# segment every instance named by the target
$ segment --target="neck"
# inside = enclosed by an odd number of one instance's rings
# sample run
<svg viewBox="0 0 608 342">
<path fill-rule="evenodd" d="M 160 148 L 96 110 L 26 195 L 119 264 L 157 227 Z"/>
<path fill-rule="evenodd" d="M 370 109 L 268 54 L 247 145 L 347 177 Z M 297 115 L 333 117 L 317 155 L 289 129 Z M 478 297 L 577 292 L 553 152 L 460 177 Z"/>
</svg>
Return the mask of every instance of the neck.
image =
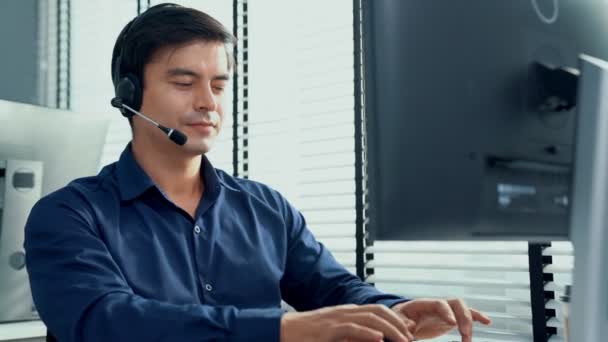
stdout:
<svg viewBox="0 0 608 342">
<path fill-rule="evenodd" d="M 147 174 L 164 193 L 172 199 L 199 198 L 203 191 L 204 184 L 202 180 L 200 172 L 202 159 L 202 155 L 189 155 L 175 145 L 171 141 L 167 140 L 167 144 L 159 144 L 147 139 L 136 139 L 134 138 L 131 145 L 133 155 L 135 159 Z"/>
</svg>

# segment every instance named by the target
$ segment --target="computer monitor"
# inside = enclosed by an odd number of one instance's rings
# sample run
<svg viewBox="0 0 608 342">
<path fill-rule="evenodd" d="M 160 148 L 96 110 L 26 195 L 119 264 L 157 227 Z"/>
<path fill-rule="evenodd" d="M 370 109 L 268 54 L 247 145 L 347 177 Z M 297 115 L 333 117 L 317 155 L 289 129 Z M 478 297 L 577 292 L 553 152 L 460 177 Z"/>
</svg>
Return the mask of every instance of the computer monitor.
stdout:
<svg viewBox="0 0 608 342">
<path fill-rule="evenodd" d="M 573 275 L 573 290 L 571 310 L 570 341 L 592 342 L 603 341 L 608 334 L 608 266 L 608 250 L 605 245 L 608 240 L 608 157 L 608 62 L 587 56 L 580 56 L 581 75 L 577 105 L 577 124 L 572 185 L 572 202 L 570 214 L 570 238 L 573 244 L 575 253 L 575 265 Z"/>
<path fill-rule="evenodd" d="M 460 1 L 364 0 L 362 25 L 367 169 L 369 196 L 369 236 L 376 240 L 561 240 L 569 238 L 570 199 L 576 116 L 576 83 L 579 55 L 584 53 L 608 61 L 608 3 L 600 0 L 558 1 L 524 1 L 478 0 Z M 545 98 L 545 86 L 557 85 L 542 73 L 558 67 L 566 88 L 550 90 L 570 94 L 557 98 Z"/>
<path fill-rule="evenodd" d="M 64 110 L 53 109 L 32 105 L 0 100 L 0 160 L 9 159 L 30 160 L 41 161 L 43 165 L 42 194 L 43 196 L 68 184 L 71 180 L 81 177 L 94 175 L 99 171 L 101 155 L 110 120 L 108 116 L 102 116 Z"/>
<path fill-rule="evenodd" d="M 31 208 L 39 198 L 66 185 L 76 178 L 94 175 L 99 171 L 100 157 L 105 140 L 109 122 L 109 118 L 18 103 L 0 100 L 0 165 L 7 165 L 6 172 L 0 180 L 7 182 L 0 185 L 0 195 L 3 200 L 0 204 L 0 322 L 36 319 L 27 276 L 23 251 L 24 227 Z M 12 186 L 15 180 L 12 175 L 16 168 L 26 175 L 34 175 L 28 184 L 32 191 L 20 191 Z"/>
</svg>

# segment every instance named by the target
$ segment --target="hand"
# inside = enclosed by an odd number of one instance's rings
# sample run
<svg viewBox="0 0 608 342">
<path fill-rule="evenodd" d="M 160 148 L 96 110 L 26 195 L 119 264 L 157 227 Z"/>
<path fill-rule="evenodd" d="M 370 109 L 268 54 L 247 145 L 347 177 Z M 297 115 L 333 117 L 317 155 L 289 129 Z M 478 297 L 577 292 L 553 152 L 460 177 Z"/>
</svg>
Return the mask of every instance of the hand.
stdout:
<svg viewBox="0 0 608 342">
<path fill-rule="evenodd" d="M 281 342 L 318 342 L 343 341 L 380 342 L 386 339 L 396 342 L 413 342 L 413 335 L 409 332 L 414 323 L 383 305 L 372 304 L 370 305 L 343 305 L 330 307 L 304 312 L 292 312 L 284 314 L 281 320 Z"/>
<path fill-rule="evenodd" d="M 491 322 L 490 318 L 478 311 L 470 308 L 460 299 L 441 300 L 427 299 L 418 299 L 398 304 L 392 307 L 393 311 L 414 321 L 416 326 L 411 329 L 416 340 L 434 338 L 446 334 L 457 326 L 462 337 L 462 342 L 471 342 L 473 322 L 476 321 L 488 326 Z"/>
</svg>

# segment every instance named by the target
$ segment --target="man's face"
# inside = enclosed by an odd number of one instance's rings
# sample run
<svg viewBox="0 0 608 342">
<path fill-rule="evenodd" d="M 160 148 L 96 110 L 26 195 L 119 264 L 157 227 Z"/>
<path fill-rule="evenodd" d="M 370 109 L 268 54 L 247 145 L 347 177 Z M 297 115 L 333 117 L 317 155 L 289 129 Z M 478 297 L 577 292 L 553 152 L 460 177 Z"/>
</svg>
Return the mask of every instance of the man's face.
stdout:
<svg viewBox="0 0 608 342">
<path fill-rule="evenodd" d="M 224 119 L 223 106 L 224 93 L 229 81 L 228 63 L 224 44 L 217 42 L 194 41 L 181 46 L 164 48 L 158 51 L 144 67 L 144 88 L 141 112 L 164 126 L 177 129 L 188 136 L 186 144 L 180 148 L 194 155 L 208 152 L 219 133 Z M 135 137 L 143 137 L 151 145 L 174 144 L 158 129 L 135 116 L 134 121 Z"/>
</svg>

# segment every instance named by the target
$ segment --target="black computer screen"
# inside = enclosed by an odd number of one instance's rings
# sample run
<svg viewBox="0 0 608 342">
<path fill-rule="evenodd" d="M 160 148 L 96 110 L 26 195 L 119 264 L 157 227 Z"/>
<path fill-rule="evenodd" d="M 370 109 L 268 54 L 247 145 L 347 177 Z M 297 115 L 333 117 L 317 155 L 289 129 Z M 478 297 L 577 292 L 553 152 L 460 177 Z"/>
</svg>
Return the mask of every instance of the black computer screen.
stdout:
<svg viewBox="0 0 608 342">
<path fill-rule="evenodd" d="M 363 0 L 362 32 L 366 137 L 366 155 L 369 198 L 369 230 L 374 239 L 444 240 L 497 239 L 564 239 L 568 237 L 569 221 L 569 199 L 576 118 L 576 108 L 558 111 L 541 111 L 535 102 L 536 87 L 531 66 L 535 61 L 549 66 L 577 68 L 577 57 L 583 53 L 606 60 L 608 56 L 608 2 L 599 0 L 477 0 L 458 1 L 436 0 Z"/>
</svg>

